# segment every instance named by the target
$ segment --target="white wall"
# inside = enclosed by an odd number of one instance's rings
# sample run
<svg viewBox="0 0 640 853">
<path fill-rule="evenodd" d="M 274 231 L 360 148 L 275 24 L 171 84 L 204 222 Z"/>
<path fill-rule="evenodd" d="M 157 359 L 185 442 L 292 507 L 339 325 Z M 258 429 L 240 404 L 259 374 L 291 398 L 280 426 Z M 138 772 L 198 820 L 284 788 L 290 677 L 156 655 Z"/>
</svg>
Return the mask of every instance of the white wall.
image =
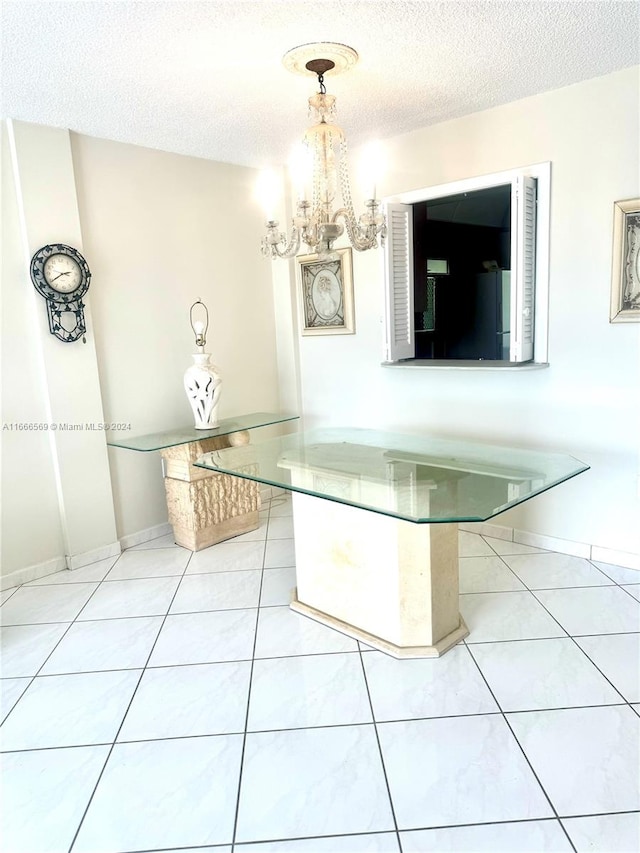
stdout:
<svg viewBox="0 0 640 853">
<path fill-rule="evenodd" d="M 569 453 L 592 465 L 591 471 L 496 519 L 496 523 L 537 533 L 633 553 L 640 553 L 638 477 L 640 473 L 640 326 L 608 323 L 613 201 L 640 196 L 638 68 L 634 68 L 394 138 L 384 144 L 390 168 L 380 190 L 383 197 L 443 183 L 545 161 L 552 162 L 549 357 L 549 369 L 518 372 L 413 370 L 382 367 L 383 276 L 381 251 L 354 253 L 356 335 L 297 338 L 305 426 L 352 425 L 466 438 Z M 348 102 L 341 104 L 342 125 L 348 134 Z"/>
<path fill-rule="evenodd" d="M 271 267 L 260 255 L 261 217 L 252 200 L 254 170 L 71 134 L 72 169 L 58 190 L 66 197 L 72 192 L 79 211 L 83 253 L 91 269 L 89 336 L 96 349 L 98 373 L 91 388 L 74 388 L 74 371 L 64 372 L 71 396 L 100 393 L 105 421 L 131 424 L 131 430 L 117 432 L 118 438 L 192 424 L 192 415 L 183 387 L 183 374 L 195 349 L 188 308 L 199 296 L 208 306 L 210 317 L 207 348 L 224 377 L 219 416 L 228 417 L 250 411 L 279 411 L 278 376 Z M 61 344 L 48 335 L 45 302 L 33 292 L 28 273 L 28 258 L 20 245 L 18 205 L 23 201 L 14 189 L 7 145 L 3 147 L 2 357 L 3 361 L 3 422 L 47 421 L 47 379 L 38 363 L 36 344 L 58 344 L 71 360 L 82 354 L 83 343 Z M 15 574 L 48 560 L 63 568 L 65 548 L 50 443 L 42 433 L 2 432 L 2 575 L 18 578 Z M 159 454 L 108 449 L 116 531 L 119 538 L 166 523 L 167 515 Z M 48 223 L 39 245 L 60 240 L 71 243 L 80 239 L 60 233 L 59 210 L 51 203 Z M 22 128 L 34 144 L 69 136 L 68 132 L 30 125 Z M 46 144 L 40 167 L 57 176 L 59 163 L 47 162 Z M 85 465 L 86 480 L 91 483 L 91 465 Z"/>
<path fill-rule="evenodd" d="M 0 443 L 2 468 L 1 491 L 1 573 L 8 574 L 25 567 L 59 560 L 64 553 L 63 536 L 48 432 L 18 428 L 23 424 L 47 422 L 42 366 L 37 347 L 38 327 L 33 323 L 28 276 L 25 267 L 20 235 L 19 213 L 6 124 L 2 122 L 2 242 L 1 265 L 2 302 L 1 325 L 2 403 L 2 428 Z M 63 567 L 59 561 L 51 570 Z"/>
<path fill-rule="evenodd" d="M 131 424 L 130 436 L 192 424 L 192 414 L 183 387 L 183 376 L 195 347 L 189 320 L 190 305 L 199 297 L 206 303 L 211 317 L 206 346 L 224 379 L 219 414 L 222 418 L 253 411 L 278 411 L 278 393 L 272 290 L 269 264 L 260 256 L 261 221 L 251 197 L 256 174 L 254 170 L 72 134 L 72 144 L 85 249 L 93 273 L 92 302 L 105 420 Z M 167 518 L 159 455 L 109 448 L 118 533 L 120 537 L 160 524 Z"/>
</svg>

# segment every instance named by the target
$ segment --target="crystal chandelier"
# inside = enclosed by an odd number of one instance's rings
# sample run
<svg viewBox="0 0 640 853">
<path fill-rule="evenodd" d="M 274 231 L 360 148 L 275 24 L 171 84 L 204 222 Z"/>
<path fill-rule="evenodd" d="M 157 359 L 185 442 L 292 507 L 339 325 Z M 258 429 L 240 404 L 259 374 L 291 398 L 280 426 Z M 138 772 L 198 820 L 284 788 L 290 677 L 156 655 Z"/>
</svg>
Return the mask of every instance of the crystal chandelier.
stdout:
<svg viewBox="0 0 640 853">
<path fill-rule="evenodd" d="M 289 237 L 279 230 L 277 220 L 268 217 L 266 224 L 267 232 L 262 241 L 262 254 L 271 258 L 288 258 L 297 254 L 302 243 L 324 260 L 331 254 L 334 243 L 345 231 L 353 248 L 362 251 L 378 247 L 378 235 L 383 246 L 388 228 L 373 186 L 372 198 L 365 200 L 364 211 L 357 218 L 353 205 L 347 161 L 347 143 L 343 130 L 335 123 L 336 109 L 336 97 L 327 93 L 323 75 L 329 71 L 339 72 L 356 63 L 358 54 L 348 46 L 329 43 L 305 45 L 288 52 L 283 61 L 287 68 L 298 73 L 312 73 L 318 76 L 319 92 L 309 98 L 309 112 L 315 123 L 305 132 L 297 157 L 297 195 L 296 208 Z M 333 209 L 338 191 L 343 205 Z M 263 185 L 263 194 L 272 192 L 272 188 Z"/>
</svg>

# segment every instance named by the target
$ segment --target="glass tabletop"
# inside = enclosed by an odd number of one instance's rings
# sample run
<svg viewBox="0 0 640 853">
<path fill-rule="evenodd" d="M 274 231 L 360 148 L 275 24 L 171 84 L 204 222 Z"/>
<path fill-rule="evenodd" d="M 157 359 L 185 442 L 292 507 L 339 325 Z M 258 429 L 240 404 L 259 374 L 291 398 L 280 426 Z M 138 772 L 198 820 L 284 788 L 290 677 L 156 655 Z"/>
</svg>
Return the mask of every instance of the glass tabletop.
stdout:
<svg viewBox="0 0 640 853">
<path fill-rule="evenodd" d="M 172 430 L 114 440 L 111 436 L 107 442 L 109 446 L 147 452 L 159 450 L 174 446 L 226 435 L 240 431 L 282 423 L 298 419 L 298 415 L 286 415 L 260 412 L 243 415 L 233 418 L 221 419 L 217 428 L 209 430 L 196 429 L 192 426 L 185 426 Z"/>
<path fill-rule="evenodd" d="M 360 429 L 326 429 L 293 434 L 248 445 L 207 453 L 196 462 L 196 466 L 213 470 L 418 523 L 486 520 L 587 470 L 589 466 L 568 455 Z"/>
</svg>

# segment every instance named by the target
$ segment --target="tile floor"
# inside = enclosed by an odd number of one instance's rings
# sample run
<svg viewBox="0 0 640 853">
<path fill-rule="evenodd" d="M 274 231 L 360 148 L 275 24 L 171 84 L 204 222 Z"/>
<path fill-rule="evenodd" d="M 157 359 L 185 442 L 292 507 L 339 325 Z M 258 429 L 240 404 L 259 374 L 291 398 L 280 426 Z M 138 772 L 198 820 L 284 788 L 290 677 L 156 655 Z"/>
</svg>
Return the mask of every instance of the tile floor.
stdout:
<svg viewBox="0 0 640 853">
<path fill-rule="evenodd" d="M 288 610 L 295 561 L 290 500 L 280 496 L 264 509 L 260 530 L 193 555 L 164 537 L 82 570 L 59 573 L 2 593 L 2 676 L 3 850 L 7 853 L 125 853 L 129 851 L 207 851 L 211 853 L 396 853 L 589 851 L 635 853 L 640 849 L 640 573 L 465 532 L 460 533 L 461 609 L 471 636 L 440 659 L 397 661 Z"/>
</svg>

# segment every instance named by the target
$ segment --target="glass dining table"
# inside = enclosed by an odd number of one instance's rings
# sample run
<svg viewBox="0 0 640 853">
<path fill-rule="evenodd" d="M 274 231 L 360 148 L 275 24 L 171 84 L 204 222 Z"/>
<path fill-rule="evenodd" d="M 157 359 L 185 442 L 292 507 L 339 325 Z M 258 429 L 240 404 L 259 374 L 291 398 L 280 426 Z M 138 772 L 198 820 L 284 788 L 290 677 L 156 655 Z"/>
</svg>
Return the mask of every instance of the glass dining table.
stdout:
<svg viewBox="0 0 640 853">
<path fill-rule="evenodd" d="M 458 525 L 462 522 L 483 522 L 588 470 L 588 466 L 569 455 L 365 429 L 319 429 L 206 453 L 192 464 L 198 467 L 292 491 L 296 563 L 296 587 L 292 592 L 291 608 L 396 657 L 428 657 L 441 655 L 469 633 L 458 608 Z"/>
</svg>

